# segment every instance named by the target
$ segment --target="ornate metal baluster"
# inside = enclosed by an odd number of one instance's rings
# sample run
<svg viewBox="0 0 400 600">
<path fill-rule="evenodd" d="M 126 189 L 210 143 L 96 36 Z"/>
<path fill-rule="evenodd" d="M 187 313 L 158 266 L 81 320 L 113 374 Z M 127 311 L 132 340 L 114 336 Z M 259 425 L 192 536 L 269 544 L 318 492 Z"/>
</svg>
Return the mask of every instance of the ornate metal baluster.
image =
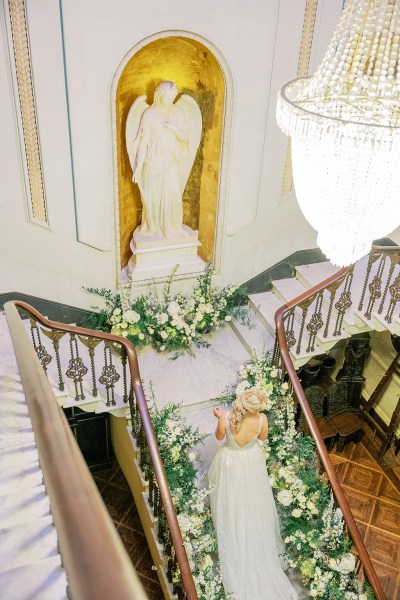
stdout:
<svg viewBox="0 0 400 600">
<path fill-rule="evenodd" d="M 391 297 L 387 312 L 384 318 L 388 323 L 391 323 L 394 310 L 397 304 L 400 299 L 400 273 L 395 279 L 393 283 L 389 289 Z"/>
<path fill-rule="evenodd" d="M 286 323 L 285 333 L 287 346 L 289 351 L 296 343 L 296 340 L 294 332 L 295 309 L 293 308 L 285 315 Z M 278 366 L 281 359 L 280 355 L 279 346 L 277 348 L 277 355 L 278 357 L 277 362 Z"/>
<path fill-rule="evenodd" d="M 30 317 L 30 323 L 31 333 L 33 344 L 35 351 L 47 377 L 47 365 L 51 362 L 52 358 L 48 353 L 41 341 L 40 332 L 36 320 L 32 317 Z"/>
<path fill-rule="evenodd" d="M 91 370 L 92 382 L 92 393 L 93 397 L 97 397 L 98 393 L 96 382 L 96 378 L 95 363 L 94 359 L 95 355 L 95 349 L 103 340 L 89 337 L 78 336 L 79 339 L 86 348 L 87 346 L 90 359 Z"/>
<path fill-rule="evenodd" d="M 354 265 L 346 276 L 344 282 L 344 286 L 341 294 L 338 301 L 335 305 L 335 309 L 337 310 L 338 314 L 336 319 L 335 328 L 333 334 L 335 336 L 340 336 L 342 328 L 344 316 L 347 310 L 352 306 L 351 290 L 352 280 L 353 282 Z"/>
<path fill-rule="evenodd" d="M 128 393 L 127 372 L 127 355 L 126 350 L 124 346 L 121 346 L 121 355 L 123 374 L 123 401 L 124 403 L 128 403 Z"/>
<path fill-rule="evenodd" d="M 381 314 L 383 309 L 387 294 L 391 281 L 394 272 L 395 266 L 399 263 L 399 259 L 398 255 L 394 254 L 389 254 L 390 266 L 388 276 L 386 280 L 386 283 L 384 291 L 378 310 L 378 314 Z"/>
<path fill-rule="evenodd" d="M 365 315 L 369 321 L 371 318 L 372 312 L 375 301 L 381 297 L 382 291 L 381 292 L 382 284 L 382 276 L 384 268 L 385 262 L 385 256 L 383 255 L 380 260 L 376 274 L 373 278 L 371 282 L 368 287 L 370 294 L 367 309 Z"/>
<path fill-rule="evenodd" d="M 105 386 L 106 390 L 107 399 L 106 406 L 116 405 L 114 394 L 114 390 L 115 384 L 120 378 L 120 376 L 117 372 L 112 360 L 111 344 L 108 342 L 104 342 L 104 365 L 101 376 L 99 378 L 99 382 Z"/>
<path fill-rule="evenodd" d="M 41 327 L 42 333 L 48 337 L 52 342 L 54 349 L 56 358 L 56 362 L 58 375 L 59 380 L 58 385 L 60 391 L 64 391 L 65 385 L 62 372 L 60 356 L 59 351 L 60 340 L 66 335 L 66 332 L 55 330 L 47 330 Z"/>
<path fill-rule="evenodd" d="M 361 296 L 360 301 L 358 306 L 358 310 L 361 311 L 363 307 L 363 304 L 367 287 L 369 280 L 373 263 L 379 258 L 380 254 L 378 254 L 373 251 L 372 250 L 369 256 L 367 268 L 366 275 L 364 282 Z"/>
<path fill-rule="evenodd" d="M 68 368 L 66 372 L 67 377 L 73 380 L 74 385 L 75 389 L 75 398 L 77 401 L 86 399 L 83 391 L 83 377 L 88 373 L 88 368 L 84 364 L 82 359 L 79 355 L 79 351 L 77 339 L 75 334 L 70 333 L 70 346 L 71 358 L 69 362 Z"/>
<path fill-rule="evenodd" d="M 306 327 L 306 328 L 309 333 L 309 340 L 306 352 L 313 352 L 315 348 L 315 342 L 316 336 L 318 332 L 323 326 L 323 322 L 321 309 L 322 305 L 323 297 L 323 293 L 322 291 L 318 293 L 316 300 L 313 314 L 311 318 Z"/>
<path fill-rule="evenodd" d="M 307 299 L 300 303 L 299 303 L 298 307 L 303 310 L 302 311 L 302 317 L 299 335 L 298 342 L 296 350 L 296 354 L 300 354 L 303 334 L 308 310 L 309 306 L 311 305 L 314 300 L 314 296 L 312 297 Z"/>
<path fill-rule="evenodd" d="M 329 293 L 330 293 L 330 299 L 327 316 L 323 337 L 326 338 L 328 335 L 329 328 L 332 311 L 336 293 L 341 284 L 342 284 L 343 280 L 338 280 L 340 281 L 335 282 L 326 288 Z"/>
</svg>

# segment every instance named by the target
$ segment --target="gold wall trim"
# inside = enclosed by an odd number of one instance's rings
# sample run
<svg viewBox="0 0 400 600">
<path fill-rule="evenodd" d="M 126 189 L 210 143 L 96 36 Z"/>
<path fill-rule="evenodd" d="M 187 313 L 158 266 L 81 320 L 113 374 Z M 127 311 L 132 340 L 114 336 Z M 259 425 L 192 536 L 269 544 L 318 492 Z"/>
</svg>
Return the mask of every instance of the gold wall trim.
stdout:
<svg viewBox="0 0 400 600">
<path fill-rule="evenodd" d="M 23 134 L 31 202 L 31 212 L 33 219 L 48 224 L 48 219 L 45 196 L 36 112 L 29 46 L 29 38 L 27 26 L 25 0 L 8 0 L 14 57 Z"/>
<path fill-rule="evenodd" d="M 300 48 L 297 73 L 297 77 L 307 76 L 308 74 L 312 45 L 314 34 L 316 15 L 317 14 L 318 0 L 306 0 L 306 2 Z M 293 187 L 291 149 L 290 140 L 288 140 L 283 178 L 281 195 L 284 196 L 292 191 Z"/>
</svg>

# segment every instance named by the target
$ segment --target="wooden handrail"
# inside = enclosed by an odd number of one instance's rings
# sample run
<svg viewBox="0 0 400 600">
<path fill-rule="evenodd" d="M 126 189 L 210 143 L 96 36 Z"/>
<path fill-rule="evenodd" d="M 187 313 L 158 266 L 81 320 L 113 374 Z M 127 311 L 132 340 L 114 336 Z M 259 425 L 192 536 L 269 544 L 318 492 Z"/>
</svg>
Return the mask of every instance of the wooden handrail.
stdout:
<svg viewBox="0 0 400 600">
<path fill-rule="evenodd" d="M 350 266 L 341 269 L 336 273 L 278 309 L 275 315 L 276 333 L 281 356 L 295 393 L 301 407 L 311 434 L 315 441 L 317 450 L 330 482 L 335 497 L 344 517 L 349 532 L 355 545 L 366 576 L 378 600 L 387 600 L 353 516 L 349 505 L 331 462 L 321 434 L 318 427 L 295 369 L 286 341 L 284 321 L 284 315 L 304 300 L 313 296 L 344 276 L 350 271 Z"/>
<path fill-rule="evenodd" d="M 92 538 L 87 534 L 86 518 L 79 518 L 82 528 L 74 527 L 74 535 L 69 531 L 70 523 L 74 523 L 77 518 L 73 495 L 69 493 L 69 485 L 78 496 L 85 496 L 88 501 L 92 493 L 80 491 L 80 476 L 73 467 L 68 472 L 68 483 L 64 457 L 57 451 L 61 429 L 70 431 L 64 418 L 63 427 L 55 424 L 60 418 L 61 409 L 52 407 L 49 418 L 47 412 L 49 406 L 53 404 L 54 394 L 33 349 L 22 323 L 19 317 L 16 307 L 25 311 L 43 325 L 49 328 L 90 337 L 119 344 L 125 348 L 130 369 L 132 383 L 158 485 L 185 591 L 188 600 L 198 600 L 197 594 L 165 472 L 151 420 L 141 381 L 136 352 L 132 343 L 124 338 L 117 336 L 48 320 L 29 304 L 21 301 L 10 301 L 4 307 L 9 323 L 25 393 L 25 384 L 29 392 L 33 387 L 32 413 L 31 417 L 44 440 L 40 444 L 46 466 L 43 471 L 47 470 L 52 494 L 55 500 L 56 511 L 60 516 L 58 524 L 54 513 L 55 524 L 67 539 L 65 554 L 65 564 L 69 578 L 70 567 L 72 572 L 77 573 L 76 584 L 78 591 L 82 585 L 86 591 L 85 579 L 89 577 L 91 563 L 104 565 L 104 572 L 96 566 L 96 579 L 103 581 L 105 572 L 110 578 L 113 570 L 109 568 L 109 558 L 107 545 L 94 542 L 98 535 Z M 118 594 L 104 581 L 104 590 L 96 580 L 100 592 L 83 595 L 73 595 L 73 598 L 88 600 L 105 600 L 111 598 L 140 600 L 145 597 L 133 592 L 130 586 L 135 574 L 128 577 L 129 573 L 124 574 L 121 563 L 119 579 L 131 582 L 127 585 L 130 595 Z M 90 565 L 82 557 L 84 544 L 93 553 L 87 555 Z M 37 390 L 33 380 L 40 377 L 40 390 Z M 42 393 L 46 398 L 46 407 L 39 401 Z M 90 473 L 83 469 L 85 480 L 91 479 Z M 49 451 L 49 437 L 55 447 Z M 72 445 L 70 441 L 65 441 L 64 449 Z M 28 369 L 27 362 L 32 362 L 35 366 Z M 70 502 L 65 502 L 66 497 L 71 498 Z M 102 506 L 102 514 L 107 510 Z M 79 450 L 75 449 L 75 454 L 79 454 Z M 21 368 L 25 374 L 23 378 Z"/>
</svg>

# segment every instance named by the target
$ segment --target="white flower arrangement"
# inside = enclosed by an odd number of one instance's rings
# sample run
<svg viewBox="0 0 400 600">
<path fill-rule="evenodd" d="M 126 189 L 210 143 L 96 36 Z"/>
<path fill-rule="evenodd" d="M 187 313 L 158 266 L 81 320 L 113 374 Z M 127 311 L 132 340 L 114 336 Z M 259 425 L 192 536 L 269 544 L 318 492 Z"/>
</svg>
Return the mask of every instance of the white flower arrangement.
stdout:
<svg viewBox="0 0 400 600">
<path fill-rule="evenodd" d="M 235 284 L 219 289 L 212 286 L 212 269 L 208 266 L 204 273 L 198 278 L 196 286 L 189 298 L 181 294 L 171 297 L 171 287 L 175 271 L 171 275 L 160 296 L 154 289 L 132 301 L 130 286 L 123 287 L 121 293 L 114 295 L 110 290 L 89 288 L 88 291 L 102 297 L 106 304 L 106 309 L 91 315 L 88 322 L 92 328 L 104 330 L 129 339 L 137 346 L 150 343 L 161 351 L 170 350 L 182 351 L 190 349 L 192 343 L 199 345 L 208 345 L 204 338 L 205 334 L 218 327 L 222 323 L 230 321 L 233 313 L 239 315 L 244 310 L 236 306 L 238 298 L 243 297 L 244 289 Z"/>
</svg>

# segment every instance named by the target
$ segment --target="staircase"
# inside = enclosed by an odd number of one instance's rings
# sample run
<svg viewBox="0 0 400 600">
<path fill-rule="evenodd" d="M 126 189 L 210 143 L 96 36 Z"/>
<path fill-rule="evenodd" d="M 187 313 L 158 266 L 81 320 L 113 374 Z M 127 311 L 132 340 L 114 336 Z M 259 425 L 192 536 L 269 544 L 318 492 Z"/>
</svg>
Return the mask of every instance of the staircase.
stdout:
<svg viewBox="0 0 400 600">
<path fill-rule="evenodd" d="M 337 272 L 328 261 L 296 267 L 296 277 L 273 281 L 271 291 L 250 295 L 246 324 L 235 320 L 223 325 L 209 336 L 210 348 L 195 349 L 193 356 L 184 353 L 178 360 L 170 360 L 171 356 L 146 347 L 139 354 L 140 372 L 147 398 L 154 396 L 159 408 L 170 402 L 180 402 L 186 421 L 208 435 L 216 428 L 211 407 L 219 403 L 228 386 L 235 384 L 239 365 L 248 360 L 254 348 L 259 352 L 273 352 L 275 337 L 275 312 L 280 307 Z M 122 376 L 107 387 L 107 377 L 102 385 L 98 383 L 104 370 L 104 356 L 109 369 L 117 366 L 120 373 L 127 369 L 123 359 L 112 347 L 102 351 L 82 340 L 78 355 L 75 340 L 65 333 L 57 339 L 37 323 L 26 321 L 26 328 L 31 331 L 35 346 L 60 405 L 64 407 L 76 406 L 86 411 L 111 413 L 114 443 L 121 449 L 117 453 L 121 466 L 132 488 L 165 596 L 174 597 L 166 572 L 166 565 L 156 534 L 158 524 L 148 504 L 149 488 L 139 465 L 140 454 L 131 433 L 126 376 Z M 393 312 L 393 319 L 384 319 L 390 313 L 392 298 L 385 278 L 389 276 L 393 282 L 395 262 L 392 258 L 382 266 L 379 257 L 372 262 L 366 257 L 357 263 L 351 276 L 351 294 L 354 304 L 341 315 L 342 288 L 348 286 L 348 279 L 321 292 L 312 302 L 294 309 L 290 329 L 295 341 L 290 350 L 294 366 L 298 369 L 314 356 L 337 350 L 352 334 L 368 331 L 386 334 L 387 362 L 391 361 L 390 333 L 400 334 L 400 320 Z M 12 353 L 5 329 L 4 317 L 0 314 L 0 326 L 2 333 L 2 352 L 7 358 L 2 367 L 0 382 L 2 409 L 17 413 L 21 421 L 13 420 L 10 432 L 1 432 L 0 446 L 2 471 L 1 480 L 8 475 L 7 464 L 16 465 L 19 459 L 10 457 L 20 454 L 22 462 L 12 475 L 17 485 L 31 490 L 35 523 L 43 523 L 43 539 L 50 539 L 51 521 L 37 463 L 28 417 L 19 415 L 19 406 L 23 404 L 16 366 L 12 364 Z M 28 531 L 22 524 L 27 517 L 25 510 L 16 509 L 17 505 L 7 492 L 0 499 L 0 518 L 4 524 L 10 519 L 10 527 Z M 51 566 L 57 583 L 63 582 L 65 595 L 65 575 L 60 568 L 60 559 L 44 544 L 39 544 L 40 548 L 36 561 Z M 380 276 L 382 292 L 371 304 L 365 295 L 363 307 L 358 302 L 370 285 L 365 283 L 365 272 L 371 270 L 369 282 Z M 0 586 L 6 573 L 22 567 L 10 553 L 10 561 L 1 561 Z M 204 457 L 209 456 L 216 442 L 211 435 L 204 443 Z M 8 598 L 48 597 L 19 594 Z M 25 457 L 35 468 L 23 469 Z M 79 369 L 85 367 L 88 376 L 79 378 Z M 329 317 L 333 326 L 328 330 L 323 326 Z M 24 470 L 27 483 L 18 475 Z M 47 596 L 53 599 L 60 597 L 53 592 Z M 70 373 L 67 377 L 65 365 L 69 364 Z M 6 441 L 11 435 L 15 441 L 11 444 Z M 371 314 L 365 315 L 367 303 Z M 332 333 L 339 319 L 340 326 Z M 333 292 L 338 294 L 332 303 Z"/>
<path fill-rule="evenodd" d="M 57 600 L 67 599 L 67 580 L 58 549 L 57 534 L 50 511 L 50 504 L 44 485 L 30 420 L 4 316 L 1 314 L 0 327 L 1 359 L 0 370 L 0 508 L 1 535 L 0 556 L 0 596 L 8 600 L 26 600 L 30 599 Z"/>
</svg>

